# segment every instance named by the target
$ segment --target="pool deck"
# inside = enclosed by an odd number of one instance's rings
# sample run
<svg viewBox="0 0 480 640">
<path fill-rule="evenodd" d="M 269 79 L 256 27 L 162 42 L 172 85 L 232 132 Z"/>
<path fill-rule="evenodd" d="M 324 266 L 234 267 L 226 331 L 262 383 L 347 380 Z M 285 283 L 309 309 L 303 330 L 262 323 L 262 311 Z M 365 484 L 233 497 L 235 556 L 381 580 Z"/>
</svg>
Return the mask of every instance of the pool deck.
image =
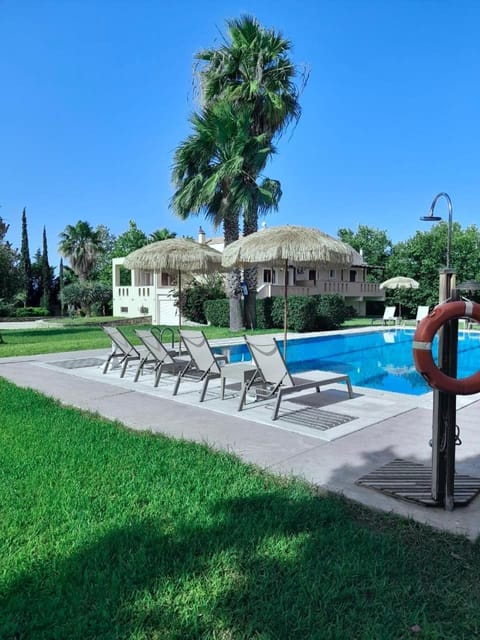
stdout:
<svg viewBox="0 0 480 640">
<path fill-rule="evenodd" d="M 354 386 L 354 399 L 349 399 L 344 384 L 323 387 L 320 394 L 307 392 L 283 402 L 279 419 L 271 421 L 272 403 L 251 403 L 242 413 L 237 411 L 239 386 L 228 380 L 225 400 L 219 398 L 219 380 L 211 381 L 205 402 L 199 403 L 199 383 L 183 382 L 177 397 L 172 396 L 174 376 L 162 375 L 158 388 L 154 389 L 152 373 L 146 373 L 134 384 L 135 362 L 127 371 L 125 378 L 121 379 L 118 367 L 102 374 L 102 365 L 109 353 L 108 349 L 95 350 L 0 359 L 0 376 L 22 387 L 29 387 L 56 399 L 64 404 L 95 412 L 107 418 L 117 420 L 134 430 L 145 430 L 208 444 L 214 449 L 232 452 L 243 460 L 278 474 L 299 476 L 321 488 L 336 492 L 370 507 L 413 519 L 439 529 L 462 535 L 476 541 L 480 533 L 480 497 L 476 497 L 467 507 L 457 507 L 450 512 L 438 507 L 427 507 L 390 497 L 376 490 L 355 484 L 359 478 L 398 458 L 426 465 L 431 463 L 432 393 L 416 396 L 377 391 Z M 480 478 L 480 430 L 478 426 L 480 394 L 457 398 L 457 419 L 463 444 L 456 449 L 456 472 Z"/>
</svg>

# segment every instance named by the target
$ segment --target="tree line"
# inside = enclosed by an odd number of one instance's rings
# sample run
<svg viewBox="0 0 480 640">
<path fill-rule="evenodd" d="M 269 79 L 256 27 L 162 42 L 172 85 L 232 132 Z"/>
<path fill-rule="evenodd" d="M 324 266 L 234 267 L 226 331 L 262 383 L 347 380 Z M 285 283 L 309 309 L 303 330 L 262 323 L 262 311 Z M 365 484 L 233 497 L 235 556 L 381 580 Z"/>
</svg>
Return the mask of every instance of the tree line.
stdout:
<svg viewBox="0 0 480 640">
<path fill-rule="evenodd" d="M 176 233 L 164 227 L 148 234 L 138 227 L 134 220 L 130 220 L 128 229 L 116 237 L 105 225 L 92 226 L 88 221 L 80 220 L 75 224 L 67 225 L 59 237 L 58 250 L 61 256 L 58 272 L 49 264 L 47 234 L 44 227 L 42 237 L 42 249 L 37 249 L 32 260 L 30 256 L 26 209 L 21 214 L 22 233 L 21 248 L 16 248 L 7 240 L 9 225 L 0 217 L 0 315 L 32 315 L 65 314 L 69 307 L 85 314 L 110 314 L 112 293 L 112 258 L 121 257 L 152 242 L 176 237 Z M 399 275 L 413 278 L 421 284 L 417 290 L 387 291 L 387 303 L 392 304 L 400 303 L 406 312 L 413 316 L 417 305 L 432 305 L 438 303 L 438 272 L 446 265 L 446 254 L 448 225 L 443 221 L 425 231 L 417 231 L 413 237 L 397 243 L 392 242 L 387 231 L 360 224 L 357 229 L 339 228 L 338 236 L 362 254 L 368 266 L 367 280 L 378 282 Z M 480 280 L 480 232 L 474 224 L 462 230 L 460 223 L 456 222 L 452 225 L 451 264 L 456 273 L 457 283 Z M 478 294 L 473 290 L 470 295 L 474 300 Z M 124 283 L 130 285 L 128 271 Z"/>
<path fill-rule="evenodd" d="M 36 251 L 32 260 L 30 254 L 26 208 L 21 217 L 22 231 L 21 248 L 15 248 L 7 238 L 9 226 L 0 216 L 0 316 L 11 316 L 63 314 L 79 310 L 83 315 L 111 313 L 112 285 L 112 258 L 122 257 L 148 243 L 175 237 L 176 233 L 164 227 L 148 234 L 141 230 L 133 220 L 129 221 L 129 228 L 117 237 L 104 225 L 92 226 L 88 221 L 80 220 L 75 224 L 66 226 L 59 236 L 58 251 L 62 257 L 57 271 L 49 264 L 46 228 L 43 229 L 42 248 Z"/>
<path fill-rule="evenodd" d="M 248 235 L 257 231 L 259 217 L 277 211 L 282 195 L 282 186 L 278 180 L 265 174 L 268 164 L 277 152 L 279 140 L 289 127 L 298 123 L 301 114 L 300 97 L 308 79 L 308 70 L 295 64 L 292 58 L 293 45 L 278 30 L 265 28 L 252 15 L 226 21 L 226 31 L 219 46 L 201 50 L 195 54 L 194 76 L 198 106 L 190 118 L 190 133 L 178 146 L 173 155 L 172 180 L 174 190 L 170 203 L 172 213 L 183 220 L 193 216 L 204 216 L 217 228 L 222 227 L 225 246 L 238 239 L 241 232 Z M 60 236 L 59 251 L 68 264 L 60 263 L 57 277 L 49 264 L 46 232 L 44 228 L 41 249 L 30 259 L 25 210 L 22 215 L 22 244 L 19 252 L 6 239 L 8 226 L 0 217 L 0 297 L 4 303 L 62 313 L 67 305 L 79 307 L 86 313 L 101 308 L 106 311 L 111 295 L 111 259 L 121 257 L 151 241 L 176 236 L 165 228 L 148 236 L 131 221 L 128 230 L 116 238 L 103 224 L 93 228 L 85 219 L 67 226 Z M 397 275 L 412 277 L 420 282 L 419 290 L 386 293 L 390 302 L 402 301 L 402 306 L 412 309 L 418 304 L 432 304 L 437 301 L 438 269 L 445 264 L 447 224 L 440 224 L 426 232 L 418 232 L 408 241 L 392 244 L 387 231 L 361 225 L 356 229 L 339 228 L 338 236 L 363 254 L 370 267 L 368 278 L 378 281 Z M 255 325 L 257 270 L 252 268 L 244 271 L 243 277 L 250 293 L 245 300 L 244 318 L 241 309 L 242 288 L 240 269 L 233 269 L 226 277 L 226 293 L 229 300 L 231 330 Z M 478 229 L 474 226 L 462 230 L 458 222 L 453 226 L 452 266 L 457 268 L 459 280 L 480 278 Z"/>
</svg>

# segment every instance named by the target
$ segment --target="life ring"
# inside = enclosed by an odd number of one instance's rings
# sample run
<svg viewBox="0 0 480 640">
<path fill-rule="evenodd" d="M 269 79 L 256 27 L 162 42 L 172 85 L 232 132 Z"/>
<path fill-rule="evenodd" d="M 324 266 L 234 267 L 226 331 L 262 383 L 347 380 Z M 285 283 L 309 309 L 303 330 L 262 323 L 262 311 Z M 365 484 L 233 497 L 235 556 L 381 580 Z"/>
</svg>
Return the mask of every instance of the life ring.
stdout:
<svg viewBox="0 0 480 640">
<path fill-rule="evenodd" d="M 462 395 L 468 395 L 480 392 L 480 371 L 468 377 L 462 379 L 452 378 L 441 371 L 434 362 L 432 354 L 432 342 L 436 333 L 447 321 L 462 318 L 470 318 L 480 323 L 480 305 L 469 301 L 454 301 L 440 304 L 427 316 L 419 324 L 414 335 L 413 346 L 413 354 L 415 365 L 417 370 L 432 388 L 451 394 Z"/>
</svg>

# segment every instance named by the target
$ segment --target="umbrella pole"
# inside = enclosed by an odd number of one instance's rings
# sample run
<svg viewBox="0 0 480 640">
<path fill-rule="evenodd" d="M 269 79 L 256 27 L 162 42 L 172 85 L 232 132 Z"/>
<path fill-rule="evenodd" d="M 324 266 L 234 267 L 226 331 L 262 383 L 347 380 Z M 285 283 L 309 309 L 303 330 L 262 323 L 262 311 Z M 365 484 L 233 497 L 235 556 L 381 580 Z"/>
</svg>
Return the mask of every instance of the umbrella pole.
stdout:
<svg viewBox="0 0 480 640">
<path fill-rule="evenodd" d="M 182 301 L 181 284 L 182 286 L 181 279 L 181 272 L 179 268 L 178 273 L 178 280 L 179 300 L 179 343 L 180 341 L 181 320 L 182 314 Z"/>
<path fill-rule="evenodd" d="M 284 357 L 286 362 L 287 352 L 287 332 L 288 310 L 288 259 L 285 262 L 285 268 L 284 291 Z"/>
</svg>

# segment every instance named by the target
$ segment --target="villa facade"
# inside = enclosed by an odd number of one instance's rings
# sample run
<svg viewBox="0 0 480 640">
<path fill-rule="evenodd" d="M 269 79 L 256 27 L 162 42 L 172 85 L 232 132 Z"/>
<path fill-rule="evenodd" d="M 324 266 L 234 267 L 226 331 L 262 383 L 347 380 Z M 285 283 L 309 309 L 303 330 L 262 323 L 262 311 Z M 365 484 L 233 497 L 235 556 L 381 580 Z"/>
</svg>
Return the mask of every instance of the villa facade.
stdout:
<svg viewBox="0 0 480 640">
<path fill-rule="evenodd" d="M 178 324 L 178 314 L 173 293 L 176 285 L 174 274 L 133 269 L 130 273 L 129 284 L 122 284 L 122 267 L 124 258 L 116 258 L 112 260 L 113 294 L 113 316 L 129 318 L 142 316 L 150 317 L 153 325 L 168 324 Z M 366 303 L 371 300 L 383 302 L 385 298 L 385 292 L 379 288 L 379 283 L 366 282 L 367 265 L 360 253 L 355 252 L 356 261 L 349 267 L 341 269 L 303 268 L 290 267 L 287 272 L 289 296 L 298 295 L 306 296 L 323 294 L 337 294 L 342 296 L 348 305 L 354 307 L 359 315 L 366 315 Z M 284 296 L 285 270 L 273 268 L 268 265 L 258 265 L 258 276 L 257 298 Z M 198 242 L 208 244 L 219 251 L 223 251 L 224 245 L 223 238 L 206 239 L 205 234 L 200 227 Z"/>
</svg>

